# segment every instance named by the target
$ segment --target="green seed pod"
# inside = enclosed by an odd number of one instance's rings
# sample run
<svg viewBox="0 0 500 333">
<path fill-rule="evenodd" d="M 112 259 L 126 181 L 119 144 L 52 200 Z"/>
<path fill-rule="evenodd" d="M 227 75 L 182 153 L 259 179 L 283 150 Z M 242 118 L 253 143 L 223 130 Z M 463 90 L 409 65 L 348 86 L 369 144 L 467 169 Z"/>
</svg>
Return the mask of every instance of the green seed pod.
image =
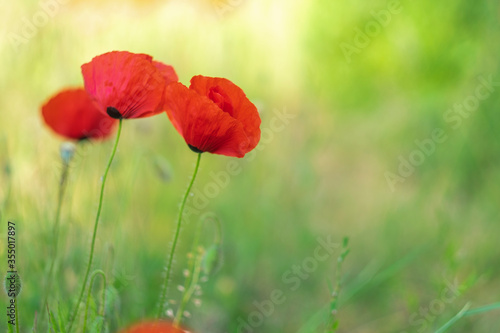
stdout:
<svg viewBox="0 0 500 333">
<path fill-rule="evenodd" d="M 158 177 L 159 177 L 161 181 L 165 182 L 169 182 L 171 180 L 172 176 L 172 168 L 168 160 L 162 156 L 160 155 L 156 155 L 153 160 L 154 168 Z"/>
<path fill-rule="evenodd" d="M 215 274 L 222 265 L 222 252 L 221 248 L 219 244 L 214 244 L 208 248 L 205 253 L 202 260 L 202 269 L 204 274 L 208 276 Z"/>
<path fill-rule="evenodd" d="M 4 163 L 3 171 L 5 175 L 7 178 L 11 176 L 11 172 L 12 173 L 10 164 L 7 162 Z"/>
<path fill-rule="evenodd" d="M 9 298 L 16 298 L 19 294 L 21 291 L 21 280 L 17 272 L 8 272 L 4 280 L 4 289 L 6 293 Z"/>
<path fill-rule="evenodd" d="M 69 164 L 74 155 L 76 148 L 75 144 L 71 142 L 63 142 L 60 147 L 60 154 L 61 158 L 65 164 Z"/>
</svg>

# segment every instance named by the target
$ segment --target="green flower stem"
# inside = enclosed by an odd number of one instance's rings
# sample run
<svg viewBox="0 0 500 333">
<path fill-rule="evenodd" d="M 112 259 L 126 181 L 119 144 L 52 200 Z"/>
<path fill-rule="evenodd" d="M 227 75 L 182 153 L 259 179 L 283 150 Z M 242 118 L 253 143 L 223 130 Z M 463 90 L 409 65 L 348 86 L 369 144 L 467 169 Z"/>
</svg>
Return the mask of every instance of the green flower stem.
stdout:
<svg viewBox="0 0 500 333">
<path fill-rule="evenodd" d="M 195 180 L 199 168 L 201 157 L 201 153 L 198 153 L 197 159 L 193 175 L 186 191 L 182 200 L 179 212 L 176 229 L 174 236 L 172 247 L 170 253 L 168 260 L 166 271 L 165 278 L 163 282 L 159 305 L 159 309 L 157 315 L 157 319 L 161 319 L 163 312 L 164 314 L 164 309 L 170 276 L 173 260 L 177 243 L 181 227 L 182 220 L 184 208 L 188 197 Z"/>
<path fill-rule="evenodd" d="M 202 255 L 198 254 L 197 256 L 195 253 L 195 262 L 191 274 L 191 280 L 189 286 L 183 296 L 182 300 L 180 304 L 175 318 L 173 322 L 174 327 L 179 327 L 182 320 L 182 317 L 185 307 L 195 291 L 197 286 L 200 274 L 202 258 Z"/>
<path fill-rule="evenodd" d="M 59 230 L 61 211 L 65 190 L 68 176 L 69 172 L 69 161 L 63 161 L 63 167 L 59 184 L 59 188 L 55 220 L 52 233 L 53 238 L 52 257 L 48 273 L 46 277 L 47 286 L 44 292 L 45 296 L 44 296 L 42 304 L 42 309 L 45 305 L 52 286 L 52 276 L 55 264 L 57 258 L 59 234 Z M 43 310 L 42 313 L 46 313 Z"/>
<path fill-rule="evenodd" d="M 213 222 L 216 228 L 214 244 L 218 246 L 221 244 L 222 232 L 220 221 L 214 217 L 210 219 L 204 214 L 199 224 L 194 239 L 192 248 L 193 258 L 191 265 L 192 267 L 189 275 L 190 279 L 187 279 L 185 286 L 185 291 L 173 322 L 175 327 L 179 327 L 182 320 L 184 309 L 194 293 L 198 284 L 198 283 L 202 268 L 201 266 L 204 259 L 202 258 L 207 254 L 200 253 L 198 246 L 202 228 L 207 220 Z"/>
<path fill-rule="evenodd" d="M 105 307 L 106 293 L 106 277 L 104 271 L 100 270 L 95 270 L 92 274 L 89 286 L 88 294 L 87 298 L 85 311 L 83 328 L 82 332 L 85 333 L 86 331 L 86 327 L 88 314 L 90 295 L 91 297 L 92 286 L 97 275 L 101 275 L 103 282 L 103 297 L 101 307 L 101 316 L 104 324 Z"/>
<path fill-rule="evenodd" d="M 10 166 L 8 162 L 3 166 L 4 170 L 3 171 L 6 176 L 7 180 L 5 186 L 4 184 L 4 188 L 6 188 L 5 196 L 0 206 L 0 220 L 3 220 L 3 215 L 6 210 L 9 203 L 10 198 L 12 190 L 12 179 L 11 175 Z M 5 158 L 8 159 L 8 156 Z"/>
<path fill-rule="evenodd" d="M 94 227 L 90 251 L 90 254 L 88 262 L 84 280 L 77 302 L 75 305 L 69 324 L 68 333 L 70 333 L 73 325 L 77 317 L 79 309 L 86 287 L 92 265 L 95 243 L 99 220 L 101 212 L 105 185 L 108 173 L 113 160 L 116 153 L 121 131 L 122 127 L 122 119 L 120 119 L 119 122 L 116 138 L 109 160 L 102 179 L 99 201 Z"/>
<path fill-rule="evenodd" d="M 19 333 L 20 332 L 19 321 L 19 315 L 17 303 L 18 301 L 16 297 L 14 304 L 15 304 L 15 309 L 16 325 L 16 333 Z"/>
<path fill-rule="evenodd" d="M 221 224 L 217 217 L 212 217 L 214 218 L 209 219 L 209 221 L 212 221 L 215 226 L 216 230 L 215 229 L 214 244 L 219 245 L 221 245 L 222 239 L 222 229 Z M 205 218 L 203 222 L 206 222 L 208 219 L 209 218 Z M 199 230 L 200 232 L 201 227 L 201 225 Z"/>
</svg>

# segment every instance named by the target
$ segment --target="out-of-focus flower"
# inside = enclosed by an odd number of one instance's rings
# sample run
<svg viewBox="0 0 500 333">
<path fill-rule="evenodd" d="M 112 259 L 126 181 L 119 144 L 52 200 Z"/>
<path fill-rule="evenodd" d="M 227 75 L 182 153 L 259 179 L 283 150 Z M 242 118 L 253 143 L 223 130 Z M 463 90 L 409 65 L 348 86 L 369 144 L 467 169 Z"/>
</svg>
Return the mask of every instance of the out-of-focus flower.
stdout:
<svg viewBox="0 0 500 333">
<path fill-rule="evenodd" d="M 117 120 L 111 119 L 102 113 L 96 106 L 83 88 L 77 88 L 75 89 L 66 89 L 58 93 L 47 101 L 42 107 L 42 116 L 46 124 L 56 133 L 66 138 L 74 140 L 81 140 L 89 138 L 96 139 L 103 139 L 108 137 L 111 133 Z"/>
<path fill-rule="evenodd" d="M 184 333 L 187 331 L 175 327 L 170 323 L 166 321 L 151 321 L 149 322 L 144 322 L 136 324 L 127 329 L 120 331 L 120 333 Z"/>
</svg>

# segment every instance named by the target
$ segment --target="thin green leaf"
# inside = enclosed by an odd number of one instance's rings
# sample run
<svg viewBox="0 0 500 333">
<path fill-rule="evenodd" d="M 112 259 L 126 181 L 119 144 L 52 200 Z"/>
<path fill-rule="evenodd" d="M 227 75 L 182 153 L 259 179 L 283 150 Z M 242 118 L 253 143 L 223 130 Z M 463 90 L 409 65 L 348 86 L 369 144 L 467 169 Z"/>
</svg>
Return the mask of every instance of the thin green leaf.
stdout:
<svg viewBox="0 0 500 333">
<path fill-rule="evenodd" d="M 463 317 L 469 308 L 470 306 L 470 302 L 468 302 L 460 311 L 439 329 L 434 332 L 437 333 L 442 333 L 449 329 L 451 326 Z"/>
<path fill-rule="evenodd" d="M 495 303 L 477 308 L 469 310 L 468 310 L 464 316 L 469 316 L 478 314 L 494 310 L 500 309 L 500 302 L 496 303 Z"/>
<path fill-rule="evenodd" d="M 58 316 L 59 326 L 61 330 L 61 333 L 66 333 L 66 323 L 64 322 L 64 318 L 66 318 L 67 313 L 63 312 L 63 311 L 59 302 L 58 307 Z"/>
</svg>

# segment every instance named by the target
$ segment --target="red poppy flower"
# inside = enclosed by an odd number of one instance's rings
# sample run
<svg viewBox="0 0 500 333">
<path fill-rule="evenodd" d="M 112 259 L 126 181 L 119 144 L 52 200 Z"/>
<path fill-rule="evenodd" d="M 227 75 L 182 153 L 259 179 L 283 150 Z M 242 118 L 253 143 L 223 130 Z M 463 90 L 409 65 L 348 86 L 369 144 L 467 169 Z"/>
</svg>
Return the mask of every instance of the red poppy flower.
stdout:
<svg viewBox="0 0 500 333">
<path fill-rule="evenodd" d="M 183 137 L 191 149 L 196 152 L 208 152 L 227 156 L 242 157 L 256 147 L 260 139 L 260 117 L 256 107 L 249 100 L 241 89 L 229 80 L 222 78 L 214 78 L 202 76 L 196 76 L 191 79 L 191 84 L 189 88 L 179 83 L 173 83 L 167 87 L 165 101 L 168 116 L 176 129 Z"/>
<path fill-rule="evenodd" d="M 77 89 L 70 89 L 64 90 L 54 96 L 46 103 L 42 107 L 42 115 L 45 123 L 57 133 L 69 139 L 73 139 L 80 140 L 88 138 L 100 139 L 108 137 L 111 133 L 116 120 L 112 119 L 105 115 L 96 107 L 91 99 L 82 87 Z"/>
<path fill-rule="evenodd" d="M 173 82 L 177 82 L 178 81 L 178 77 L 173 67 L 169 65 L 164 64 L 158 61 L 153 61 L 153 65 L 158 69 L 165 80 L 167 85 Z"/>
<path fill-rule="evenodd" d="M 114 51 L 94 57 L 92 61 L 81 66 L 85 88 L 89 94 L 106 113 L 113 118 L 138 118 L 151 116 L 163 111 L 164 88 L 170 83 L 178 80 L 173 67 L 152 60 L 151 56 L 144 54 L 136 54 L 124 51 Z"/>
<path fill-rule="evenodd" d="M 127 329 L 120 332 L 121 333 L 184 333 L 185 331 L 179 328 L 175 328 L 169 323 L 165 321 L 152 321 L 150 322 L 146 322 L 135 325 Z"/>
</svg>

